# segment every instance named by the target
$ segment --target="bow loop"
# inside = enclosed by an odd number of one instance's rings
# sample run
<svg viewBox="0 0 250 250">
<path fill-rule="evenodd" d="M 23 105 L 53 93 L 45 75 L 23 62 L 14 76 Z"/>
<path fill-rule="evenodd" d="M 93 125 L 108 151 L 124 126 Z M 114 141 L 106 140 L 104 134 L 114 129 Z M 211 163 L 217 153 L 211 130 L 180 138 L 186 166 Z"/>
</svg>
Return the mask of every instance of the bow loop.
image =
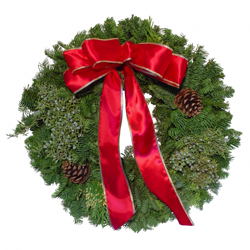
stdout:
<svg viewBox="0 0 250 250">
<path fill-rule="evenodd" d="M 172 54 L 172 49 L 165 45 L 160 44 L 146 43 L 143 43 L 134 45 L 132 60 L 130 64 L 133 68 L 140 72 L 148 75 L 160 81 L 172 86 L 179 88 L 184 77 L 185 77 L 185 73 L 187 68 L 187 59 L 181 55 Z"/>
<path fill-rule="evenodd" d="M 122 64 L 123 64 L 123 55 L 121 46 L 118 39 L 110 39 L 106 40 L 98 39 L 87 39 L 89 40 L 85 40 L 82 44 L 82 48 L 83 52 L 87 57 L 92 68 L 96 71 L 105 68 L 114 68 Z"/>
<path fill-rule="evenodd" d="M 87 55 L 85 54 L 81 48 L 77 48 L 75 49 L 71 49 L 63 52 L 64 57 L 69 67 L 69 71 L 74 75 L 85 73 L 91 70 L 91 66 L 88 59 Z"/>
<path fill-rule="evenodd" d="M 147 72 L 147 74 L 153 75 L 155 77 L 163 78 L 164 75 L 171 61 L 172 57 L 172 50 L 166 46 L 162 46 L 158 44 L 148 43 L 144 43 L 140 44 L 136 44 L 134 47 L 133 55 L 132 66 L 138 70 L 138 71 Z"/>
</svg>

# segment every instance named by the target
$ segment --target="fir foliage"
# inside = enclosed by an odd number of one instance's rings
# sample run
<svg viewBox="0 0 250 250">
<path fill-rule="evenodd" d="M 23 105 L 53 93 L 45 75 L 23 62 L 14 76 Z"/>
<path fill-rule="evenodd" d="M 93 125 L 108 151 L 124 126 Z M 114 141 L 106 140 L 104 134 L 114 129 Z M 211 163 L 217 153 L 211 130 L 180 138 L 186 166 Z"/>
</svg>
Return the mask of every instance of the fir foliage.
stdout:
<svg viewBox="0 0 250 250">
<path fill-rule="evenodd" d="M 64 83 L 63 74 L 68 67 L 63 56 L 63 50 L 79 47 L 86 38 L 118 38 L 121 44 L 131 40 L 135 43 L 151 42 L 164 44 L 172 48 L 173 52 L 185 56 L 188 60 L 188 67 L 186 76 L 180 89 L 189 87 L 198 92 L 204 107 L 201 114 L 196 117 L 186 117 L 174 104 L 174 99 L 179 90 L 160 82 L 140 73 L 135 72 L 137 78 L 143 92 L 151 95 L 148 101 L 155 105 L 153 115 L 156 120 L 155 127 L 163 158 L 177 190 L 187 211 L 193 206 L 202 209 L 204 204 L 210 202 L 213 198 L 211 192 L 217 194 L 220 187 L 219 180 L 228 177 L 229 164 L 232 158 L 230 154 L 232 149 L 239 146 L 241 133 L 229 127 L 232 118 L 226 98 L 233 97 L 234 90 L 223 83 L 224 74 L 219 64 L 213 59 L 207 59 L 208 55 L 202 46 L 196 47 L 188 42 L 184 35 L 174 35 L 170 29 L 163 29 L 153 24 L 151 19 L 142 21 L 139 17 L 133 16 L 117 23 L 110 17 L 102 24 L 98 24 L 87 32 L 79 32 L 69 44 L 59 42 L 44 53 L 54 62 L 50 65 L 46 59 L 39 67 L 39 72 L 33 80 L 32 85 L 25 88 L 18 108 L 24 114 L 10 138 L 32 131 L 32 135 L 26 139 L 25 143 L 34 169 L 39 172 L 47 185 L 55 184 L 59 185 L 51 197 L 62 199 L 62 206 L 73 216 L 76 223 L 81 223 L 86 216 L 93 225 L 110 226 L 109 216 L 107 210 L 102 184 L 99 164 L 98 135 L 99 109 L 103 80 L 101 79 L 76 95 L 70 92 Z M 122 158 L 124 169 L 130 185 L 134 200 L 136 213 L 124 226 L 136 232 L 151 229 L 161 223 L 176 219 L 169 208 L 150 193 L 143 180 L 135 160 L 132 147 L 127 147 Z M 61 166 L 66 160 L 71 162 L 85 164 L 88 160 L 91 171 L 88 181 L 82 184 L 73 184 L 64 176 Z"/>
</svg>

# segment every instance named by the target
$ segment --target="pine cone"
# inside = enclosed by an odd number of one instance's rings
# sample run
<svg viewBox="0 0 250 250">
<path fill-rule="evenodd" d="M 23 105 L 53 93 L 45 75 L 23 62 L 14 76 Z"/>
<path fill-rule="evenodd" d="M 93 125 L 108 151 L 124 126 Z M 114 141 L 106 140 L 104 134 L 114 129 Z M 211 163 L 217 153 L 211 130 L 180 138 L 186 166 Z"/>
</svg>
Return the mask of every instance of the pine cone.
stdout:
<svg viewBox="0 0 250 250">
<path fill-rule="evenodd" d="M 88 179 L 90 172 L 90 170 L 88 162 L 87 161 L 86 166 L 77 165 L 73 163 L 71 165 L 69 161 L 66 161 L 62 166 L 63 171 L 65 174 L 65 175 L 71 182 L 76 183 L 83 183 Z"/>
<path fill-rule="evenodd" d="M 176 96 L 174 101 L 174 105 L 176 105 L 184 114 L 188 115 L 188 117 L 194 116 L 194 117 L 200 114 L 202 110 L 203 107 L 201 98 L 200 97 L 197 93 L 197 91 L 193 91 L 189 88 L 188 88 L 180 91 Z"/>
</svg>

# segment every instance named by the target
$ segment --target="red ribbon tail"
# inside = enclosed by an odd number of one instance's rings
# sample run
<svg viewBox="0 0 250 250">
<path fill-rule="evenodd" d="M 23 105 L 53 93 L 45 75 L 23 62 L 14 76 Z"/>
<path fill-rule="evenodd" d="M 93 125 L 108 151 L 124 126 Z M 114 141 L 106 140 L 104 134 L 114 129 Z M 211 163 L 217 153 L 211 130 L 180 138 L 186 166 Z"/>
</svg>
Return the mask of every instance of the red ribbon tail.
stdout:
<svg viewBox="0 0 250 250">
<path fill-rule="evenodd" d="M 156 140 L 153 122 L 146 102 L 143 94 L 131 68 L 128 66 L 124 66 L 125 84 L 126 110 L 131 130 L 136 161 L 144 180 L 150 191 L 170 208 L 181 225 L 193 225 L 193 224 L 186 211 L 175 189 L 164 163 Z"/>
<path fill-rule="evenodd" d="M 122 97 L 120 76 L 116 70 L 114 70 L 105 77 L 101 98 L 100 107 L 99 130 L 99 144 L 100 162 L 103 184 L 105 192 L 110 219 L 112 225 L 114 229 L 118 229 L 132 217 L 134 213 L 134 208 L 130 189 L 122 167 L 119 149 L 119 138 L 121 122 L 121 97 Z"/>
</svg>

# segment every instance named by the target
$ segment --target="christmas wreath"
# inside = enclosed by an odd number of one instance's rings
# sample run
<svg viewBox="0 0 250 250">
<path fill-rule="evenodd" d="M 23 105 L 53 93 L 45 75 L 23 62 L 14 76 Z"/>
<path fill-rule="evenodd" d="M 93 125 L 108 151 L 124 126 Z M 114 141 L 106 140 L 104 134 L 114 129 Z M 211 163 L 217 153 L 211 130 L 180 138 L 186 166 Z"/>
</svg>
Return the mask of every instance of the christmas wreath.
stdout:
<svg viewBox="0 0 250 250">
<path fill-rule="evenodd" d="M 228 177 L 228 170 L 231 157 L 230 153 L 233 148 L 239 146 L 241 133 L 229 128 L 232 116 L 228 110 L 229 106 L 225 99 L 233 96 L 234 90 L 223 84 L 224 75 L 221 67 L 212 59 L 207 59 L 208 55 L 202 46 L 195 47 L 183 36 L 173 35 L 170 29 L 164 29 L 152 24 L 152 20 L 143 20 L 133 16 L 116 24 L 113 18 L 108 18 L 103 25 L 99 24 L 89 30 L 78 33 L 69 44 L 59 42 L 50 50 L 46 50 L 45 54 L 54 62 L 50 64 L 47 58 L 39 67 L 39 72 L 33 80 L 32 85 L 24 89 L 19 107 L 23 114 L 22 118 L 11 137 L 32 132 L 25 142 L 34 169 L 39 172 L 47 185 L 58 184 L 58 187 L 51 197 L 61 198 L 63 207 L 74 217 L 75 223 L 81 223 L 86 216 L 93 225 L 112 226 L 117 229 L 122 225 L 135 231 L 146 230 L 179 217 L 180 224 L 192 225 L 187 213 L 192 206 L 202 209 L 204 204 L 212 201 L 212 193 L 217 194 L 220 187 L 220 180 Z M 111 98 L 102 98 L 105 91 L 107 97 L 112 93 L 107 82 L 121 78 L 122 89 L 125 89 L 128 117 L 135 112 L 130 125 L 132 129 L 133 145 L 126 148 L 117 165 L 123 166 L 124 172 L 119 172 L 117 181 L 113 185 L 109 179 L 114 173 L 112 159 L 106 159 L 118 153 L 107 145 L 117 127 L 113 128 L 115 119 L 110 118 L 115 103 L 120 101 L 119 85 Z M 144 118 L 138 117 L 138 106 L 130 100 L 136 91 L 150 94 L 146 102 L 155 105 L 153 115 L 156 121 L 154 125 L 155 132 L 149 133 L 142 139 L 137 140 L 133 122 Z M 168 54 L 169 62 L 159 59 L 157 63 L 160 68 L 167 64 L 180 68 L 174 70 L 178 80 L 166 80 L 144 65 L 140 66 L 135 61 L 141 56 L 143 61 L 147 55 L 155 59 L 156 53 Z M 79 60 L 85 63 L 86 59 L 79 48 L 80 46 L 95 58 L 95 48 L 100 48 L 105 43 L 111 49 L 107 51 L 100 49 L 98 63 L 92 63 L 93 67 L 90 71 L 88 64 L 93 58 L 83 65 L 78 65 Z M 154 186 L 158 186 L 158 177 L 164 179 L 170 186 L 170 202 L 161 197 L 164 191 L 154 192 Z M 127 206 L 134 206 L 123 210 L 121 217 L 127 217 L 119 224 L 114 223 L 122 206 L 116 199 L 115 194 L 122 200 L 130 199 Z M 156 136 L 160 149 L 155 153 L 140 155 Z M 131 59 L 128 55 L 124 65 L 116 60 L 117 54 L 125 52 L 136 59 Z M 85 79 L 89 77 L 91 70 L 102 73 L 84 83 Z M 117 188 L 130 191 L 126 197 L 115 193 Z M 128 82 L 138 82 L 137 89 L 130 89 Z M 112 63 L 101 56 L 106 53 L 112 59 Z M 166 172 L 160 177 L 162 170 L 159 165 L 166 167 Z M 77 85 L 76 89 L 70 85 L 73 81 Z M 101 140 L 108 136 L 108 142 Z M 80 70 L 79 74 L 75 74 L 75 69 Z M 138 94 L 137 99 L 145 100 Z M 148 164 L 144 169 L 139 165 Z M 78 86 L 79 81 L 83 81 L 82 86 Z M 147 111 L 144 104 L 140 108 Z M 143 53 L 134 52 L 143 49 Z M 81 78 L 81 74 L 86 74 L 85 78 Z M 154 154 L 158 156 L 154 163 Z M 156 63 L 151 59 L 150 64 Z M 157 145 L 153 140 L 152 145 Z M 171 63 L 176 59 L 177 63 Z"/>
</svg>

